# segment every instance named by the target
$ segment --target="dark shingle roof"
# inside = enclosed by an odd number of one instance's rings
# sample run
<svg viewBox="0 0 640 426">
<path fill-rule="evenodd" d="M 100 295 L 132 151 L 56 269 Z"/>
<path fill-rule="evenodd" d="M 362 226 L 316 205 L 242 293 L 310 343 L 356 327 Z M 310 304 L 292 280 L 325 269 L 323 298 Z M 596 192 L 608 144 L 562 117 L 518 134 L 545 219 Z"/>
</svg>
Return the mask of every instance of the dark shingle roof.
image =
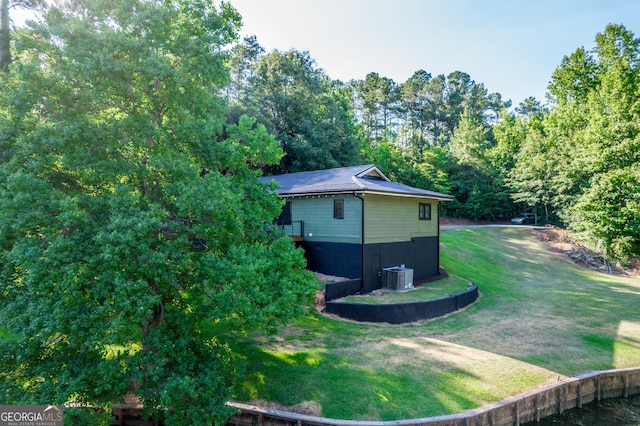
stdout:
<svg viewBox="0 0 640 426">
<path fill-rule="evenodd" d="M 398 183 L 392 182 L 374 165 L 356 166 L 315 171 L 294 173 L 273 176 L 261 177 L 262 181 L 275 181 L 279 187 L 277 191 L 279 195 L 286 196 L 347 193 L 355 192 L 360 193 L 379 193 L 391 195 L 433 198 L 441 200 L 451 200 L 453 196 L 441 193 L 415 188 Z"/>
</svg>

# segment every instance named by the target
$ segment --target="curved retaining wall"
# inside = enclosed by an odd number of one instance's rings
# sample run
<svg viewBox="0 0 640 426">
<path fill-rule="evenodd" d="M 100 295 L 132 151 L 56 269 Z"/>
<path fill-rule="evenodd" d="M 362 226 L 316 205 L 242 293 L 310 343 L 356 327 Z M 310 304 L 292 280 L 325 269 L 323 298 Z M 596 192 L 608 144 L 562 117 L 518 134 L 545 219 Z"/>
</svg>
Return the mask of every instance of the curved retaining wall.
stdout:
<svg viewBox="0 0 640 426">
<path fill-rule="evenodd" d="M 228 425 L 243 426 L 254 425 L 263 426 L 320 425 L 343 426 L 416 426 L 420 425 L 439 426 L 495 426 L 518 425 L 522 423 L 537 421 L 544 417 L 556 414 L 562 414 L 566 409 L 581 408 L 583 404 L 608 398 L 623 397 L 640 394 L 640 367 L 624 369 L 599 371 L 556 382 L 538 389 L 524 393 L 490 405 L 458 414 L 435 417 L 394 421 L 360 421 L 338 420 L 292 413 L 271 409 L 264 409 L 236 403 L 230 404 L 238 409 L 239 413 L 229 420 Z"/>
<path fill-rule="evenodd" d="M 526 392 L 490 405 L 457 414 L 415 419 L 391 421 L 363 421 L 341 420 L 298 414 L 272 409 L 265 409 L 235 402 L 229 404 L 237 409 L 238 413 L 226 423 L 230 426 L 317 426 L 322 425 L 341 426 L 497 426 L 518 425 L 529 422 L 538 422 L 541 418 L 562 413 L 567 409 L 582 408 L 583 404 L 610 398 L 627 397 L 640 394 L 640 367 L 631 368 L 593 372 L 556 382 L 534 390 Z M 114 415 L 112 426 L 158 426 L 157 422 L 139 420 L 143 410 L 143 405 L 127 404 L 116 404 L 111 408 Z"/>
<path fill-rule="evenodd" d="M 478 299 L 479 293 L 477 284 L 473 283 L 471 288 L 461 293 L 442 298 L 427 301 L 395 304 L 364 304 L 327 301 L 324 312 L 357 321 L 366 322 L 377 322 L 395 324 L 408 323 L 440 317 L 463 308 L 473 303 Z"/>
<path fill-rule="evenodd" d="M 325 286 L 325 297 L 326 301 L 329 301 L 352 295 L 358 292 L 362 287 L 362 279 L 352 279 L 350 280 L 346 280 L 334 282 L 326 283 Z"/>
</svg>

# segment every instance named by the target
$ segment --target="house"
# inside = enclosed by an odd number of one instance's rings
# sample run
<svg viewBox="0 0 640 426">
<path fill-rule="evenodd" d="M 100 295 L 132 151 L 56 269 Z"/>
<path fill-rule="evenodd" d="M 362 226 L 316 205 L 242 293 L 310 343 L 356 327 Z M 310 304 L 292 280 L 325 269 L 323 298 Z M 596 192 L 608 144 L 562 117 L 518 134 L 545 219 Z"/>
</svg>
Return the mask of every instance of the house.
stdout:
<svg viewBox="0 0 640 426">
<path fill-rule="evenodd" d="M 357 166 L 263 177 L 263 181 L 274 180 L 278 186 L 277 193 L 287 201 L 277 222 L 304 248 L 309 270 L 330 275 L 362 280 L 360 291 L 369 292 L 382 287 L 382 273 L 384 268 L 404 265 L 413 270 L 413 281 L 418 282 L 439 274 L 439 202 L 452 200 L 452 196 L 436 192 L 419 189 L 391 181 L 374 165 Z"/>
</svg>

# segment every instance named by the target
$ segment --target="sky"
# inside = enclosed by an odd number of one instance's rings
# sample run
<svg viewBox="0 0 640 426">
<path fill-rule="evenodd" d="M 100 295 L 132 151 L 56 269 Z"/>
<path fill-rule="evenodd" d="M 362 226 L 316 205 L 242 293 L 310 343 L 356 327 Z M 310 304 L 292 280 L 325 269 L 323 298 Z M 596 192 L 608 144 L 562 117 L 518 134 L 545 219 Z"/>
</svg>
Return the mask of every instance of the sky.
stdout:
<svg viewBox="0 0 640 426">
<path fill-rule="evenodd" d="M 640 39 L 640 0 L 228 0 L 244 18 L 240 37 L 254 35 L 267 52 L 295 49 L 308 52 L 330 78 L 346 82 L 353 79 L 363 80 L 371 71 L 392 79 L 399 84 L 405 82 L 415 71 L 425 70 L 434 76 L 459 71 L 466 72 L 478 84 L 483 84 L 489 93 L 499 92 L 504 100 L 510 99 L 515 107 L 526 98 L 532 96 L 544 103 L 547 86 L 554 70 L 563 59 L 581 46 L 589 50 L 595 46 L 595 35 L 603 31 L 608 23 L 622 24 Z M 15 10 L 14 21 L 20 22 L 23 11 Z"/>
<path fill-rule="evenodd" d="M 434 76 L 455 71 L 465 71 L 478 84 L 483 84 L 488 91 L 501 93 L 504 100 L 511 99 L 514 107 L 527 97 L 533 96 L 544 103 L 547 86 L 554 70 L 564 58 L 582 46 L 589 50 L 594 47 L 596 34 L 601 33 L 609 23 L 622 24 L 640 39 L 640 0 L 229 0 L 243 18 L 242 36 L 255 35 L 259 43 L 266 51 L 295 49 L 308 52 L 330 78 L 346 82 L 352 79 L 363 80 L 371 71 L 392 79 L 397 83 L 403 83 L 416 71 L 423 69 Z"/>
</svg>

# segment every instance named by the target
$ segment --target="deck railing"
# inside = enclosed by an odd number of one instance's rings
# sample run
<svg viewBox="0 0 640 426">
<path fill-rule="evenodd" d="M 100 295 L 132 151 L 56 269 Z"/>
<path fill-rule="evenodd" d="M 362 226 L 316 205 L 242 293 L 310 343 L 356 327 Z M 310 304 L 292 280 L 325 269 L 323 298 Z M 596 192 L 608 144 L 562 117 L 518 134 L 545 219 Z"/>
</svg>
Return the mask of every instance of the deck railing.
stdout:
<svg viewBox="0 0 640 426">
<path fill-rule="evenodd" d="M 302 239 L 304 236 L 304 221 L 293 221 L 289 224 L 281 224 L 281 226 L 287 234 L 295 239 L 298 238 Z"/>
</svg>

